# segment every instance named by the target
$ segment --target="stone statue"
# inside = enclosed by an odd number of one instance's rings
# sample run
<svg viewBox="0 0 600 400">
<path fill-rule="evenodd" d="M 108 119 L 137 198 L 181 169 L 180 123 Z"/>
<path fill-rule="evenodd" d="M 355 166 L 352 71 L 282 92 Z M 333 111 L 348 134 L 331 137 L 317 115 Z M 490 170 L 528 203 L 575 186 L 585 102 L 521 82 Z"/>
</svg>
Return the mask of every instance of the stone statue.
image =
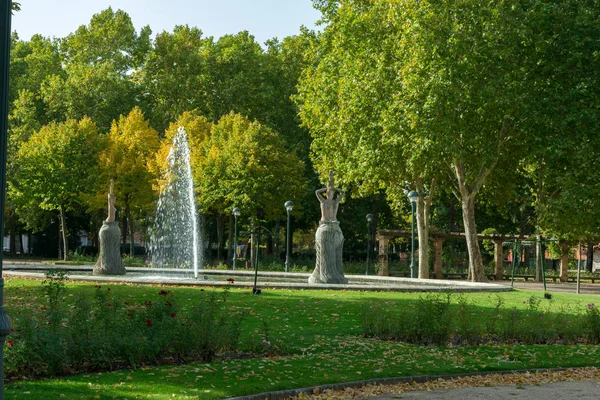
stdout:
<svg viewBox="0 0 600 400">
<path fill-rule="evenodd" d="M 120 247 L 121 232 L 117 222 L 115 220 L 116 213 L 115 202 L 116 198 L 114 194 L 114 181 L 111 179 L 110 187 L 110 191 L 108 195 L 108 218 L 104 221 L 99 233 L 99 241 L 100 246 L 99 257 L 94 267 L 93 272 L 94 275 L 124 275 L 126 271 L 122 262 Z"/>
<path fill-rule="evenodd" d="M 330 171 L 328 184 L 326 188 L 318 189 L 315 193 L 320 203 L 322 213 L 320 223 L 315 236 L 316 250 L 316 264 L 315 269 L 307 281 L 312 284 L 317 283 L 333 283 L 344 284 L 348 282 L 344 276 L 342 258 L 343 242 L 344 238 L 336 217 L 339 204 L 345 195 L 344 191 L 334 186 L 333 171 Z"/>
<path fill-rule="evenodd" d="M 113 192 L 114 190 L 114 180 L 111 179 L 110 184 L 110 191 L 108 195 L 108 216 L 106 220 L 104 220 L 108 223 L 109 222 L 114 222 L 115 220 L 116 213 L 116 209 L 115 205 L 116 197 Z"/>
</svg>

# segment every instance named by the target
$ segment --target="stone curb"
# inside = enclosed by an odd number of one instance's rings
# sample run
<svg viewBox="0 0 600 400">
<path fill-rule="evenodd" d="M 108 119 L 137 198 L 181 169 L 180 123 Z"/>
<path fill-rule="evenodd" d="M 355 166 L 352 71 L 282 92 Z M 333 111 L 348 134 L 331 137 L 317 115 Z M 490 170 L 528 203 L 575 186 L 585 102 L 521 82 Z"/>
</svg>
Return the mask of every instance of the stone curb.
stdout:
<svg viewBox="0 0 600 400">
<path fill-rule="evenodd" d="M 347 274 L 351 284 L 307 284 L 309 273 L 290 273 L 270 271 L 258 271 L 259 282 L 258 286 L 262 289 L 356 290 L 361 291 L 406 292 L 506 292 L 513 289 L 505 285 L 458 281 L 448 281 L 431 279 L 425 280 L 406 278 L 375 276 L 368 276 Z M 248 288 L 254 286 L 251 281 L 238 280 L 229 282 L 222 280 L 207 279 L 206 277 L 241 276 L 248 278 L 254 277 L 254 271 L 246 271 L 216 270 L 204 269 L 199 272 L 206 278 L 202 280 L 194 280 L 190 270 L 187 274 L 189 279 L 181 279 L 170 274 L 176 273 L 181 274 L 181 269 L 154 269 L 134 267 L 126 267 L 127 272 L 164 274 L 162 276 L 151 279 L 133 275 L 77 275 L 77 272 L 85 271 L 92 272 L 93 265 L 73 266 L 23 265 L 7 263 L 4 268 L 4 274 L 8 276 L 27 276 L 32 277 L 43 276 L 42 271 L 52 268 L 60 268 L 72 273 L 68 278 L 73 280 L 110 283 L 155 284 L 212 287 L 235 287 Z M 296 280 L 288 282 L 277 282 L 278 278 L 287 278 Z M 268 278 L 277 278 L 272 281 Z"/>
<path fill-rule="evenodd" d="M 317 388 L 320 391 L 331 389 L 332 390 L 343 390 L 349 388 L 358 388 L 370 385 L 393 385 L 403 383 L 422 383 L 434 381 L 441 379 L 446 380 L 465 377 L 493 375 L 522 374 L 529 373 L 552 372 L 570 371 L 580 369 L 576 367 L 570 368 L 545 368 L 531 369 L 511 370 L 489 371 L 456 374 L 430 375 L 399 377 L 381 378 L 350 382 L 320 385 L 309 387 L 268 392 L 264 392 L 256 394 L 229 398 L 227 400 L 282 400 L 297 396 L 301 394 L 307 394 L 312 395 Z"/>
<path fill-rule="evenodd" d="M 297 290 L 342 290 L 389 292 L 408 292 L 412 293 L 431 292 L 443 293 L 448 292 L 484 292 L 488 293 L 512 291 L 508 286 L 483 284 L 479 287 L 469 287 L 456 284 L 444 286 L 426 286 L 422 285 L 412 286 L 408 284 L 395 286 L 388 284 L 377 285 L 357 284 L 348 285 L 340 284 L 317 284 L 276 282 L 260 281 L 257 286 L 262 290 L 276 289 Z M 78 275 L 74 274 L 67 276 L 69 280 L 77 281 L 96 282 L 108 284 L 130 283 L 131 284 L 152 285 L 156 284 L 165 285 L 210 287 L 253 288 L 253 282 L 235 282 L 203 280 L 186 280 L 172 279 L 167 276 L 154 279 L 146 279 L 120 275 Z M 33 272 L 8 269 L 3 271 L 3 276 L 44 278 L 44 274 L 40 272 Z M 78 272 L 72 269 L 67 271 Z"/>
</svg>

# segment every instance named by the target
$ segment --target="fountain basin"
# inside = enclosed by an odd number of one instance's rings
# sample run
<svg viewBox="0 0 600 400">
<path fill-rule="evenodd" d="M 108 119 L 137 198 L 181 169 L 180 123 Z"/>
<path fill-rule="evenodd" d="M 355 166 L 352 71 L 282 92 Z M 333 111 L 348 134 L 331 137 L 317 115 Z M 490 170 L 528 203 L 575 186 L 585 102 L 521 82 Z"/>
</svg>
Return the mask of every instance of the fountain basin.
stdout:
<svg viewBox="0 0 600 400">
<path fill-rule="evenodd" d="M 5 264 L 3 274 L 8 277 L 19 276 L 45 279 L 45 271 L 54 268 L 65 269 L 70 280 L 111 283 L 154 284 L 186 286 L 252 288 L 254 280 L 254 271 L 244 270 L 221 270 L 201 269 L 195 279 L 193 270 L 129 267 L 125 276 L 92 276 L 93 265 L 79 266 L 59 266 L 51 267 L 45 264 Z M 428 279 L 426 280 L 407 278 L 380 276 L 347 275 L 348 284 L 308 284 L 309 273 L 292 273 L 269 271 L 258 271 L 258 286 L 262 289 L 325 290 L 387 291 L 406 292 L 503 292 L 512 290 L 511 288 L 500 284 Z"/>
</svg>

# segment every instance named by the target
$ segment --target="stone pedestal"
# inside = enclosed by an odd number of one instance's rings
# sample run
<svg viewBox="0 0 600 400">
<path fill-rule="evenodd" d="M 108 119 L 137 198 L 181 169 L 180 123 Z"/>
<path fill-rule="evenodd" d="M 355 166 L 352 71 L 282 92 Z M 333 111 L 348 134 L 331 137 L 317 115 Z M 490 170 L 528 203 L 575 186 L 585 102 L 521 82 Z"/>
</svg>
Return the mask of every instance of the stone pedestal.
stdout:
<svg viewBox="0 0 600 400">
<path fill-rule="evenodd" d="M 348 282 L 344 275 L 343 271 L 342 254 L 344 237 L 337 221 L 329 221 L 325 222 L 321 221 L 320 225 L 316 233 L 316 267 L 312 274 L 308 280 L 309 284 L 325 283 L 332 284 L 344 284 Z"/>
<path fill-rule="evenodd" d="M 99 233 L 99 240 L 100 248 L 98 261 L 94 267 L 93 272 L 94 275 L 124 275 L 126 271 L 121 258 L 120 244 L 121 232 L 117 222 L 115 221 L 108 222 L 104 221 Z"/>
</svg>

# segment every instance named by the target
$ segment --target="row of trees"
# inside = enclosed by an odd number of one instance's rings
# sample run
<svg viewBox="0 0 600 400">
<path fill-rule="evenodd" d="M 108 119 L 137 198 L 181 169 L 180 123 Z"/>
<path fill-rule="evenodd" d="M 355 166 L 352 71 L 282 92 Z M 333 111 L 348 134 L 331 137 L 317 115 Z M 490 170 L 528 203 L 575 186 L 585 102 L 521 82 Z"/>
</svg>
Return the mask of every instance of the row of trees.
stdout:
<svg viewBox="0 0 600 400">
<path fill-rule="evenodd" d="M 427 251 L 430 206 L 440 187 L 453 193 L 461 206 L 470 262 L 470 278 L 477 281 L 485 280 L 475 221 L 475 205 L 482 191 L 481 202 L 505 206 L 511 197 L 521 197 L 519 206 L 534 205 L 537 232 L 572 239 L 587 239 L 600 237 L 600 213 L 597 205 L 600 200 L 600 172 L 594 151 L 600 148 L 600 24 L 600 9 L 595 1 L 565 1 L 521 0 L 512 2 L 456 0 L 407 2 L 350 0 L 346 1 L 321 0 L 315 2 L 322 12 L 326 26 L 310 52 L 313 62 L 302 74 L 297 97 L 303 122 L 313 134 L 313 153 L 315 164 L 321 172 L 334 168 L 342 174 L 344 185 L 354 185 L 363 195 L 385 188 L 391 201 L 395 201 L 407 184 L 418 191 L 417 214 L 419 234 L 419 277 L 427 278 L 429 264 Z"/>
<path fill-rule="evenodd" d="M 64 256 L 68 257 L 65 218 L 67 214 L 86 214 L 94 223 L 84 229 L 94 232 L 101 218 L 107 182 L 114 178 L 116 194 L 122 206 L 123 230 L 133 237 L 134 221 L 147 224 L 155 201 L 161 158 L 165 156 L 176 126 L 184 125 L 192 139 L 199 208 L 204 213 L 217 216 L 219 232 L 223 233 L 224 215 L 229 214 L 234 204 L 244 208 L 245 214 L 271 219 L 280 218 L 283 213 L 272 206 L 292 198 L 303 198 L 308 181 L 315 180 L 308 161 L 309 135 L 297 122 L 296 107 L 290 98 L 303 65 L 303 50 L 313 35 L 309 31 L 282 41 L 270 40 L 263 49 L 247 31 L 217 39 L 204 36 L 198 28 L 178 26 L 171 32 L 160 32 L 153 41 L 149 26 L 136 31 L 127 13 L 109 8 L 93 16 L 90 22 L 65 38 L 51 39 L 36 35 L 26 42 L 13 33 L 11 63 L 8 181 L 10 189 L 7 231 L 14 233 L 20 229 L 41 230 L 59 214 L 63 236 Z"/>
<path fill-rule="evenodd" d="M 420 278 L 428 276 L 428 232 L 432 225 L 438 229 L 461 230 L 456 218 L 462 214 L 473 280 L 485 280 L 477 238 L 476 213 L 479 226 L 496 228 L 503 233 L 523 233 L 525 224 L 537 233 L 586 241 L 599 236 L 600 175 L 594 150 L 600 148 L 598 121 L 600 106 L 600 39 L 599 10 L 593 0 L 554 2 L 535 0 L 511 2 L 460 0 L 401 2 L 391 0 L 315 0 L 324 17 L 322 33 L 302 30 L 297 36 L 267 42 L 263 49 L 247 31 L 217 39 L 203 36 L 199 29 L 181 25 L 152 39 L 149 26 L 136 32 L 127 13 L 108 8 L 66 38 L 51 40 L 37 35 L 25 42 L 14 35 L 11 61 L 9 179 L 11 187 L 9 224 L 25 223 L 28 229 L 40 229 L 49 219 L 43 208 L 58 214 L 77 211 L 93 215 L 102 206 L 107 182 L 113 177 L 126 221 L 147 222 L 160 182 L 156 180 L 177 126 L 184 125 L 190 137 L 200 212 L 215 216 L 218 247 L 223 245 L 226 217 L 236 205 L 256 223 L 277 222 L 284 216 L 283 201 L 294 200 L 295 227 L 311 227 L 318 220 L 313 191 L 331 168 L 354 199 L 364 197 L 369 201 L 352 200 L 341 209 L 351 226 L 364 227 L 364 214 L 371 211 L 387 228 L 408 222 L 405 190 L 417 189 Z M 44 178 L 52 190 L 63 189 L 73 198 L 31 193 Z M 385 198 L 400 218 L 394 221 L 386 211 Z M 85 164 L 57 173 L 79 157 Z M 47 153 L 62 161 L 35 159 Z M 87 142 L 75 155 L 69 152 Z M 122 229 L 132 235 L 131 223 Z"/>
<path fill-rule="evenodd" d="M 215 125 L 203 117 L 186 112 L 175 122 L 170 124 L 162 140 L 156 130 L 151 127 L 138 107 L 112 124 L 111 130 L 105 135 L 100 134 L 97 125 L 88 117 L 45 125 L 21 144 L 14 158 L 16 166 L 10 188 L 10 196 L 21 218 L 30 217 L 32 223 L 40 222 L 40 210 L 59 214 L 65 258 L 69 255 L 66 212 L 83 209 L 92 212 L 104 208 L 107 190 L 106 181 L 115 180 L 114 190 L 121 207 L 124 224 L 124 233 L 128 235 L 133 250 L 134 227 L 129 221 L 144 220 L 153 212 L 155 201 L 166 167 L 166 156 L 172 145 L 172 139 L 179 126 L 185 126 L 190 139 L 193 178 L 197 185 L 197 201 L 203 213 L 214 213 L 221 217 L 237 205 L 255 217 L 260 210 L 277 210 L 272 201 L 280 205 L 290 196 L 299 196 L 305 189 L 302 162 L 293 154 L 282 154 L 285 144 L 274 130 L 235 113 L 226 114 Z M 273 219 L 279 215 L 267 215 Z"/>
</svg>

